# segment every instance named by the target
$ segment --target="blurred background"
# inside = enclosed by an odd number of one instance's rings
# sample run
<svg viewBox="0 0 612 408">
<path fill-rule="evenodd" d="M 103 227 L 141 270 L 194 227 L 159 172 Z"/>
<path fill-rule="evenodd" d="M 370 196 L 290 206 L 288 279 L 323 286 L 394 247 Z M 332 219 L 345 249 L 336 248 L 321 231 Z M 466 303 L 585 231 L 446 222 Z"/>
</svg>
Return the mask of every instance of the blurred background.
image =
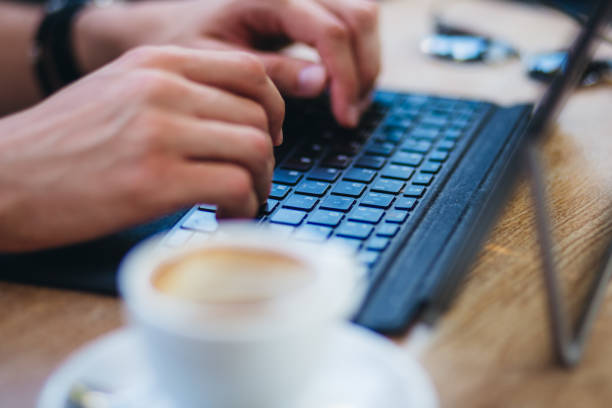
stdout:
<svg viewBox="0 0 612 408">
<path fill-rule="evenodd" d="M 582 18 L 590 12 L 594 2 L 587 0 L 429 0 L 384 0 L 381 33 L 383 40 L 383 73 L 379 82 L 381 87 L 399 89 L 415 92 L 438 93 L 492 100 L 498 103 L 507 104 L 537 100 L 547 83 L 528 77 L 529 57 L 564 50 L 578 31 Z M 437 58 L 426 54 L 423 45 L 425 39 L 439 33 L 440 24 L 498 41 L 511 47 L 518 53 L 510 58 L 463 63 L 446 58 Z M 612 45 L 604 43 L 598 49 L 596 58 L 606 60 L 612 59 Z M 473 83 L 486 84 L 486 86 L 473 87 Z M 607 31 L 608 40 L 612 30 Z M 408 13 L 410 24 L 406 24 Z M 439 81 L 444 77 L 443 86 Z"/>
</svg>

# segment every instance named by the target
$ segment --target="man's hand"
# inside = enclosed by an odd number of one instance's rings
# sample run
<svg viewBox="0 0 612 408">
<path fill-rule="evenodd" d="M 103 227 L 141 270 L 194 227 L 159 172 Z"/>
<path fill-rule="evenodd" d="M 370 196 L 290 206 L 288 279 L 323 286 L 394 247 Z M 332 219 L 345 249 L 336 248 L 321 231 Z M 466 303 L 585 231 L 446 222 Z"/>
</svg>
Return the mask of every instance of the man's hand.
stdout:
<svg viewBox="0 0 612 408">
<path fill-rule="evenodd" d="M 264 62 L 269 75 L 282 92 L 291 96 L 312 97 L 321 93 L 330 84 L 333 113 L 343 126 L 355 126 L 361 114 L 369 104 L 369 98 L 380 67 L 380 50 L 377 22 L 377 5 L 369 0 L 180 0 L 130 3 L 101 10 L 91 9 L 80 16 L 76 26 L 76 51 L 85 70 L 92 70 L 115 58 L 130 48 L 146 44 L 173 44 L 201 49 L 238 49 L 253 52 Z M 321 58 L 321 64 L 288 57 L 278 52 L 284 46 L 293 42 L 305 43 L 316 48 Z"/>
<path fill-rule="evenodd" d="M 281 97 L 258 58 L 246 53 L 190 50 L 176 47 L 146 47 L 133 50 L 101 70 L 68 87 L 34 108 L 0 120 L 0 251 L 21 251 L 55 246 L 93 238 L 201 202 L 219 205 L 220 216 L 252 217 L 269 192 L 274 164 L 273 144 L 280 144 L 284 105 Z"/>
</svg>

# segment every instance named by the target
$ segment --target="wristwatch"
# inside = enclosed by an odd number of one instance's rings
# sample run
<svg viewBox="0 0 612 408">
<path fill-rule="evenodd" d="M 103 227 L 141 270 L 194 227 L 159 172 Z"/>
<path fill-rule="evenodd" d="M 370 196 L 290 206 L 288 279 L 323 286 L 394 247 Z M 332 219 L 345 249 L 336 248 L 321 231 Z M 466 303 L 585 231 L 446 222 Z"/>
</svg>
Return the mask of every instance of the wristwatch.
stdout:
<svg viewBox="0 0 612 408">
<path fill-rule="evenodd" d="M 34 41 L 33 52 L 33 61 L 34 69 L 42 91 L 48 96 L 81 77 L 82 73 L 74 54 L 72 37 L 73 21 L 78 14 L 83 8 L 92 3 L 98 6 L 105 7 L 111 4 L 114 0 L 101 0 L 94 2 L 87 0 L 50 0 L 45 7 L 45 14 L 40 24 Z"/>
</svg>

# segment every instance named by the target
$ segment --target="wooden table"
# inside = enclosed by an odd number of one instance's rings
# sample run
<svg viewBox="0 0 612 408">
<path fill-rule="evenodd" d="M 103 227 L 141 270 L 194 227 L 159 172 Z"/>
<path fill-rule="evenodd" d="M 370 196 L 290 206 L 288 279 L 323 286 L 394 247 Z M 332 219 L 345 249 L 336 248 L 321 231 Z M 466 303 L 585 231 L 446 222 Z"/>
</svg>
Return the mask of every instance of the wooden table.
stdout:
<svg viewBox="0 0 612 408">
<path fill-rule="evenodd" d="M 484 248 L 452 310 L 441 320 L 429 345 L 420 358 L 433 377 L 444 407 L 606 407 L 612 405 L 612 302 L 608 300 L 597 320 L 584 362 L 574 371 L 563 371 L 554 366 L 547 328 L 545 302 L 537 254 L 531 201 L 523 184 L 516 192 Z M 559 119 L 557 130 L 543 147 L 549 168 L 547 175 L 560 263 L 564 272 L 566 291 L 576 305 L 606 244 L 612 235 L 612 159 L 612 92 L 609 86 L 576 92 Z M 0 283 L 0 407 L 32 407 L 46 377 L 75 349 L 98 336 L 122 325 L 121 304 L 117 299 L 86 294 Z M 419 40 L 429 31 L 430 21 L 425 0 L 401 1 L 383 2 L 382 13 L 385 68 L 380 82 L 382 86 L 431 93 L 471 96 L 503 103 L 532 100 L 542 91 L 542 87 L 526 78 L 520 62 L 492 66 L 461 66 L 431 60 L 421 55 L 418 49 Z M 567 19 L 546 10 L 527 11 L 517 6 L 501 5 L 486 6 L 465 4 L 446 9 L 447 17 L 470 22 L 478 29 L 509 40 L 525 52 L 555 49 L 564 44 L 576 28 Z M 612 56 L 611 46 L 598 51 Z M 396 339 L 407 348 L 407 339 Z"/>
</svg>

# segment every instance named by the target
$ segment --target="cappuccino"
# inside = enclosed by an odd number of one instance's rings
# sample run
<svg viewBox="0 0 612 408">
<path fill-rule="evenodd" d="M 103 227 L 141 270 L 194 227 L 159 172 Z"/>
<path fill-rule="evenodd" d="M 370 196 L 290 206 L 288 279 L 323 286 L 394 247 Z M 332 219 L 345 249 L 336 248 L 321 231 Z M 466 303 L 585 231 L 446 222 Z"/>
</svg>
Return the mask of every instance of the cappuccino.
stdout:
<svg viewBox="0 0 612 408">
<path fill-rule="evenodd" d="M 303 261 L 282 253 L 267 249 L 232 246 L 220 246 L 197 250 L 180 256 L 160 266 L 158 270 L 153 276 L 153 284 L 157 290 L 169 295 L 196 302 L 214 304 L 250 304 L 270 300 L 284 296 L 289 296 L 296 291 L 312 283 L 315 277 L 315 272 L 308 269 Z"/>
</svg>

